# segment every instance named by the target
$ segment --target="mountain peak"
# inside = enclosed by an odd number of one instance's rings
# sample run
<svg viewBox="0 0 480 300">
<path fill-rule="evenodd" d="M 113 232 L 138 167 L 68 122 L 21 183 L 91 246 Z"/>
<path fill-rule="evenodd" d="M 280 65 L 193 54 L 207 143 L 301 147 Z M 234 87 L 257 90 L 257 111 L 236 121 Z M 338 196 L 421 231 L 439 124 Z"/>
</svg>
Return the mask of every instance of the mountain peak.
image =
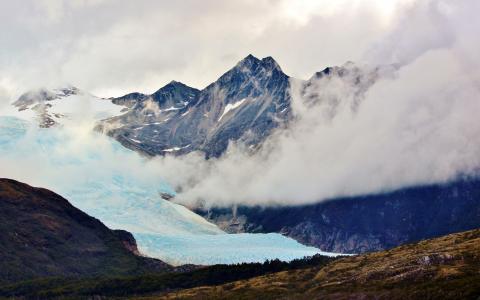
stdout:
<svg viewBox="0 0 480 300">
<path fill-rule="evenodd" d="M 178 87 L 181 87 L 186 86 L 183 83 L 173 80 L 168 83 L 155 92 L 156 93 L 160 92 L 164 90 L 167 90 Z"/>
<path fill-rule="evenodd" d="M 23 94 L 14 102 L 11 104 L 17 107 L 21 107 L 26 108 L 26 107 L 36 103 L 41 103 L 66 97 L 73 95 L 83 94 L 79 89 L 70 85 L 66 86 L 52 89 L 45 88 L 39 88 L 31 90 Z"/>
<path fill-rule="evenodd" d="M 170 81 L 167 85 L 164 86 L 170 86 L 168 85 L 177 86 L 184 86 L 186 85 L 181 82 L 174 80 Z"/>
<path fill-rule="evenodd" d="M 260 59 L 259 59 L 251 54 L 250 54 L 243 59 L 237 64 L 237 67 L 249 67 L 249 68 L 256 65 L 256 64 L 260 63 Z"/>
<path fill-rule="evenodd" d="M 161 93 L 166 91 L 170 91 L 175 89 L 179 89 L 193 91 L 198 91 L 198 90 L 183 83 L 178 81 L 172 80 L 167 84 L 162 87 L 154 93 L 152 94 L 153 96 L 156 94 Z"/>
<path fill-rule="evenodd" d="M 259 59 L 253 55 L 252 54 L 248 54 L 242 61 L 259 61 Z"/>
<path fill-rule="evenodd" d="M 276 70 L 281 72 L 283 73 L 282 69 L 272 56 L 268 56 L 261 59 L 260 59 L 256 57 L 251 54 L 249 54 L 236 65 L 234 69 L 238 69 L 238 68 L 242 69 L 246 68 L 251 70 L 256 68 L 260 66 L 263 69 L 270 71 Z"/>
<path fill-rule="evenodd" d="M 272 56 L 267 56 L 261 60 L 263 65 L 266 69 L 273 70 L 275 69 L 281 71 L 281 67 L 279 65 Z"/>
</svg>

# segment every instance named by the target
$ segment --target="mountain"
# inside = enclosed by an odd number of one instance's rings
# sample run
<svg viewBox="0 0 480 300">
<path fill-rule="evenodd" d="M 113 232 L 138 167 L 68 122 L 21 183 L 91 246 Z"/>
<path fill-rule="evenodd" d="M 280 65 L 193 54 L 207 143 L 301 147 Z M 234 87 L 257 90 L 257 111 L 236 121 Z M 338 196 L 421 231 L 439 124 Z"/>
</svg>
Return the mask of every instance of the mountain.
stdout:
<svg viewBox="0 0 480 300">
<path fill-rule="evenodd" d="M 112 102 L 129 107 L 129 111 L 125 114 L 104 120 L 96 128 L 115 138 L 126 147 L 151 156 L 169 154 L 180 155 L 195 151 L 202 151 L 207 157 L 219 157 L 224 153 L 230 142 L 240 142 L 249 150 L 253 150 L 265 140 L 275 129 L 287 127 L 294 117 L 292 111 L 292 79 L 300 87 L 298 91 L 306 101 L 305 105 L 324 105 L 325 117 L 333 117 L 341 105 L 349 106 L 355 110 L 363 95 L 378 77 L 379 68 L 363 69 L 352 63 L 347 63 L 341 66 L 329 67 L 315 74 L 308 80 L 293 79 L 284 73 L 276 61 L 271 56 L 260 59 L 249 55 L 203 90 L 197 90 L 178 82 L 172 82 L 150 95 L 134 92 L 118 98 L 111 98 Z M 333 93 L 324 93 L 334 77 L 338 82 L 332 85 L 340 88 L 345 85 L 345 97 L 341 99 Z"/>
<path fill-rule="evenodd" d="M 60 196 L 46 189 L 36 188 L 27 185 L 10 179 L 0 179 L 0 252 L 0 283 L 4 283 L 30 279 L 49 277 L 76 277 L 115 276 L 130 274 L 139 274 L 147 272 L 160 272 L 171 270 L 170 266 L 158 260 L 137 256 L 138 252 L 134 238 L 130 233 L 123 231 L 114 231 L 109 229 L 98 220 L 84 213 L 73 206 L 66 200 Z"/>
<path fill-rule="evenodd" d="M 90 119 L 94 122 L 106 118 L 118 115 L 126 108 L 120 105 L 116 105 L 109 100 L 94 96 L 73 86 L 66 86 L 64 87 L 51 89 L 43 88 L 29 91 L 23 94 L 12 104 L 16 111 L 12 112 L 12 115 L 33 121 L 38 124 L 40 128 L 48 128 L 54 126 L 62 125 L 68 122 L 83 122 Z"/>
<path fill-rule="evenodd" d="M 340 66 L 326 68 L 316 73 L 308 80 L 293 79 L 284 73 L 278 63 L 271 56 L 261 59 L 249 55 L 201 91 L 176 81 L 172 81 L 152 94 L 133 92 L 120 97 L 107 99 L 99 98 L 72 86 L 55 89 L 40 89 L 27 92 L 12 104 L 19 110 L 16 115 L 36 120 L 41 127 L 49 127 L 67 122 L 89 119 L 94 121 L 96 129 L 116 139 L 125 147 L 150 156 L 170 154 L 180 155 L 195 151 L 202 151 L 207 158 L 222 156 L 230 142 L 240 142 L 247 151 L 254 151 L 275 129 L 287 127 L 294 117 L 292 111 L 292 80 L 298 83 L 300 93 L 308 105 L 324 105 L 325 117 L 333 117 L 341 105 L 348 105 L 355 109 L 361 96 L 377 78 L 378 69 L 364 70 L 351 63 Z M 333 78 L 343 82 L 347 92 L 342 99 L 324 92 Z M 340 87 L 337 82 L 333 86 Z"/>
<path fill-rule="evenodd" d="M 241 141 L 248 146 L 255 146 L 266 138 L 273 129 L 283 125 L 291 116 L 289 89 L 290 87 L 289 78 L 281 69 L 274 59 L 270 57 L 259 59 L 250 54 L 216 81 L 200 91 L 178 82 L 172 82 L 150 95 L 135 93 L 112 99 L 113 103 L 129 106 L 131 110 L 123 115 L 104 120 L 98 128 L 117 139 L 126 147 L 151 155 L 162 155 L 167 153 L 182 154 L 197 150 L 205 153 L 207 157 L 218 157 L 225 151 L 230 141 Z"/>
<path fill-rule="evenodd" d="M 405 243 L 480 227 L 480 179 L 464 179 L 445 184 L 428 185 L 401 189 L 386 193 L 334 199 L 314 204 L 298 206 L 266 207 L 249 207 L 223 208 L 197 209 L 196 211 L 228 232 L 278 232 L 295 239 L 303 244 L 315 246 L 325 251 L 344 253 L 360 253 L 388 249 Z"/>
<path fill-rule="evenodd" d="M 118 105 L 123 105 L 131 108 L 133 107 L 137 110 L 141 110 L 145 108 L 145 102 L 149 100 L 153 101 L 161 110 L 168 111 L 178 110 L 183 108 L 190 104 L 192 104 L 199 92 L 197 89 L 189 87 L 182 83 L 176 81 L 172 81 L 151 95 L 139 93 L 132 93 L 116 98 L 111 98 L 112 102 Z"/>
<path fill-rule="evenodd" d="M 480 229 L 449 235 L 439 238 L 402 246 L 391 250 L 340 259 L 332 262 L 325 267 L 321 266 L 281 272 L 217 286 L 205 286 L 153 296 L 149 299 L 337 299 L 447 299 L 477 299 L 480 295 Z"/>
<path fill-rule="evenodd" d="M 43 88 L 37 90 L 33 90 L 26 93 L 20 96 L 18 100 L 11 104 L 22 110 L 28 109 L 32 105 L 41 103 L 61 99 L 73 95 L 78 95 L 83 93 L 77 88 L 72 86 L 68 86 L 70 87 L 66 87 L 58 89 L 50 90 Z"/>
</svg>

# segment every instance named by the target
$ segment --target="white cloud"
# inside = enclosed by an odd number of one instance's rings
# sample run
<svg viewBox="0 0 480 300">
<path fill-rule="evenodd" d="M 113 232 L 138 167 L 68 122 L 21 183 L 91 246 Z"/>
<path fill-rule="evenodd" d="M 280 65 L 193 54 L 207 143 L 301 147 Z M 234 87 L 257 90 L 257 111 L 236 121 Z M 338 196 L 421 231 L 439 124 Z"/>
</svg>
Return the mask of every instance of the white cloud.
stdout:
<svg viewBox="0 0 480 300">
<path fill-rule="evenodd" d="M 396 70 L 382 69 L 381 78 L 359 98 L 350 78 L 317 81 L 314 87 L 325 99 L 322 105 L 307 106 L 301 96 L 294 94 L 294 108 L 299 121 L 291 128 L 273 136 L 259 153 L 250 156 L 239 147 L 231 147 L 227 155 L 217 160 L 206 161 L 196 153 L 181 158 L 165 157 L 142 163 L 141 173 L 157 180 L 165 178 L 172 184 L 183 188 L 177 200 L 190 204 L 200 200 L 212 205 L 247 204 L 293 204 L 315 202 L 329 197 L 373 192 L 415 184 L 449 180 L 460 174 L 476 172 L 480 166 L 480 123 L 477 116 L 480 109 L 480 67 L 478 35 L 480 24 L 476 14 L 480 4 L 474 1 L 462 0 L 453 2 L 440 0 L 423 2 L 401 1 L 382 8 L 378 1 L 357 1 L 355 5 L 334 7 L 322 15 L 322 7 L 309 3 L 294 9 L 291 17 L 285 16 L 285 3 L 265 1 L 226 2 L 202 1 L 176 3 L 151 1 L 130 2 L 106 1 L 79 8 L 63 7 L 67 17 L 59 17 L 57 25 L 45 24 L 35 18 L 23 27 L 7 16 L 6 22 L 14 22 L 14 34 L 6 34 L 14 41 L 1 51 L 0 59 L 10 94 L 24 87 L 22 83 L 39 85 L 60 80 L 98 91 L 151 90 L 172 79 L 200 86 L 209 82 L 249 52 L 262 56 L 273 55 L 288 73 L 304 78 L 326 65 L 337 64 L 350 60 L 368 63 L 359 65 L 366 71 L 377 64 L 397 63 Z M 28 9 L 19 10 L 21 14 L 31 13 Z"/>
<path fill-rule="evenodd" d="M 363 50 L 385 30 L 385 24 L 394 19 L 385 13 L 404 9 L 408 1 L 388 1 L 389 7 L 382 1 L 325 1 L 213 1 L 184 1 L 176 2 L 143 0 L 139 1 L 80 1 L 35 1 L 31 0 L 19 2 L 1 2 L 0 7 L 1 24 L 0 31 L 0 62 L 5 76 L 16 82 L 17 94 L 35 86 L 56 85 L 67 82 L 103 96 L 117 95 L 135 90 L 151 92 L 173 79 L 201 88 L 214 80 L 223 72 L 249 53 L 277 58 L 286 71 L 295 76 L 306 77 L 325 66 L 358 59 Z"/>
<path fill-rule="evenodd" d="M 207 162 L 193 156 L 185 159 L 158 159 L 167 165 L 183 163 L 180 174 L 190 174 L 187 178 L 173 174 L 171 180 L 184 188 L 178 200 L 190 204 L 202 201 L 209 205 L 252 204 L 293 204 L 314 202 L 337 196 L 370 193 L 419 184 L 448 181 L 462 175 L 476 174 L 480 168 L 480 143 L 476 137 L 480 134 L 478 115 L 480 104 L 479 72 L 476 67 L 480 61 L 475 55 L 480 45 L 469 41 L 475 40 L 475 30 L 465 28 L 464 24 L 473 18 L 475 10 L 465 4 L 473 2 L 459 1 L 448 13 L 438 10 L 446 2 L 437 1 L 427 5 L 420 5 L 408 13 L 374 50 L 384 56 L 375 56 L 382 62 L 392 61 L 397 64 L 394 72 L 389 68 L 382 69 L 380 78 L 361 98 L 356 95 L 355 77 L 323 79 L 316 82 L 312 87 L 322 100 L 321 104 L 305 107 L 306 99 L 294 93 L 294 108 L 299 119 L 293 127 L 274 136 L 268 141 L 263 150 L 251 157 L 233 146 L 225 157 Z M 369 74 L 369 66 L 363 66 L 364 74 Z"/>
</svg>

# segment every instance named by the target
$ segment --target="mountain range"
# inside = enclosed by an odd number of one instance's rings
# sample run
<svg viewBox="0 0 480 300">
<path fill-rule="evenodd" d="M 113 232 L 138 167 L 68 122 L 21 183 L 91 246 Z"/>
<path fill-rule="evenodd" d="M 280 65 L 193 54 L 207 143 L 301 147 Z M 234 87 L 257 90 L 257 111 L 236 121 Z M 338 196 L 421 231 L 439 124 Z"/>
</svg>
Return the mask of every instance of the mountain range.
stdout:
<svg viewBox="0 0 480 300">
<path fill-rule="evenodd" d="M 281 69 L 274 59 L 270 57 L 259 59 L 250 54 L 217 80 L 202 90 L 197 90 L 179 82 L 173 81 L 152 94 L 131 93 L 121 97 L 112 99 L 113 103 L 129 106 L 130 110 L 125 114 L 102 121 L 98 129 L 103 130 L 127 147 L 152 155 L 174 154 L 178 155 L 194 151 L 203 151 L 207 157 L 218 157 L 225 151 L 230 141 L 240 141 L 249 146 L 256 146 L 267 137 L 273 129 L 282 126 L 291 116 L 289 89 L 290 87 L 289 78 Z"/>
<path fill-rule="evenodd" d="M 269 56 L 262 59 L 249 55 L 201 91 L 174 80 L 152 94 L 134 92 L 120 97 L 105 99 L 94 97 L 95 107 L 108 107 L 103 114 L 104 118 L 97 117 L 96 130 L 106 133 L 128 148 L 148 156 L 163 155 L 182 155 L 195 151 L 203 152 L 206 158 L 222 156 L 231 142 L 242 143 L 247 151 L 254 151 L 279 128 L 288 128 L 296 117 L 292 108 L 293 91 L 299 92 L 307 105 L 324 105 L 326 114 L 317 118 L 332 118 L 340 105 L 349 105 L 354 111 L 367 90 L 379 77 L 380 68 L 362 69 L 352 63 L 327 68 L 316 73 L 308 80 L 294 79 L 284 73 L 276 61 Z M 479 184 L 477 178 L 468 178 L 444 184 L 408 187 L 391 192 L 328 200 L 316 204 L 278 207 L 244 207 L 210 208 L 194 207 L 195 211 L 229 232 L 279 232 L 305 244 L 315 246 L 325 251 L 337 251 L 345 253 L 357 253 L 386 249 L 405 243 L 480 226 L 480 203 Z M 37 110 L 41 103 L 41 115 L 48 118 L 39 125 L 47 127 L 62 122 L 62 114 L 54 113 L 56 105 L 75 96 L 89 94 L 76 88 L 71 87 L 52 91 L 41 90 L 24 94 L 13 104 L 22 111 Z M 319 81 L 325 86 L 318 86 L 319 80 L 333 78 L 353 83 L 348 99 L 341 99 L 318 92 L 329 89 L 330 80 Z"/>
<path fill-rule="evenodd" d="M 271 57 L 259 58 L 249 55 L 202 90 L 190 87 L 180 82 L 172 81 L 152 94 L 133 92 L 123 96 L 105 99 L 94 96 L 73 86 L 51 89 L 44 88 L 30 91 L 22 95 L 12 104 L 21 112 L 34 112 L 41 127 L 48 127 L 60 124 L 72 114 L 65 106 L 70 99 L 88 101 L 97 122 L 96 129 L 114 138 L 128 148 L 150 156 L 161 155 L 180 155 L 195 151 L 203 152 L 206 158 L 222 156 L 231 142 L 241 143 L 248 150 L 253 151 L 278 128 L 286 128 L 294 117 L 292 106 L 292 85 L 298 86 L 299 93 L 309 105 L 324 105 L 327 117 L 332 117 L 343 100 L 318 94 L 317 82 L 323 78 L 337 78 L 353 83 L 351 106 L 355 108 L 363 94 L 377 79 L 379 68 L 363 69 L 350 62 L 341 66 L 329 67 L 316 73 L 308 80 L 295 79 L 285 74 L 277 62 Z"/>
<path fill-rule="evenodd" d="M 151 95 L 134 92 L 121 97 L 111 99 L 113 103 L 129 106 L 129 111 L 122 115 L 103 120 L 96 129 L 106 132 L 127 147 L 149 155 L 158 155 L 171 154 L 180 155 L 195 151 L 202 151 L 207 158 L 222 156 L 230 142 L 239 142 L 247 149 L 255 149 L 277 128 L 285 128 L 294 117 L 292 109 L 292 84 L 300 86 L 300 92 L 312 105 L 321 102 L 329 107 L 332 114 L 340 103 L 340 99 L 322 99 L 321 95 L 316 94 L 312 85 L 321 78 L 331 77 L 344 78 L 355 82 L 355 98 L 359 98 L 377 78 L 377 68 L 363 73 L 352 62 L 339 67 L 329 67 L 315 74 L 308 80 L 295 79 L 285 74 L 277 62 L 271 56 L 261 59 L 248 55 L 215 81 L 200 91 L 174 80 Z"/>
</svg>

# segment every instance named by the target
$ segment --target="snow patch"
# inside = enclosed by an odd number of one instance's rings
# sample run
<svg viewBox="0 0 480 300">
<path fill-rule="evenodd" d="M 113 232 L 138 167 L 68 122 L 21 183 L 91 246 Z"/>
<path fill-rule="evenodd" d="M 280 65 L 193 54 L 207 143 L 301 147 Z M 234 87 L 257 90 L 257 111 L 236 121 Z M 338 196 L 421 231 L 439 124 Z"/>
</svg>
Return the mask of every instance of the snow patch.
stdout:
<svg viewBox="0 0 480 300">
<path fill-rule="evenodd" d="M 124 113 L 125 106 L 117 105 L 110 100 L 101 98 L 85 93 L 69 94 L 62 90 L 54 88 L 53 93 L 59 97 L 46 101 L 35 102 L 27 106 L 23 109 L 19 111 L 17 107 L 12 106 L 7 110 L 3 110 L 2 114 L 21 118 L 37 124 L 39 117 L 39 111 L 35 111 L 36 105 L 42 105 L 44 109 L 42 112 L 55 119 L 56 122 L 63 123 L 74 123 L 76 124 L 88 122 L 94 123 L 100 120 L 120 115 Z"/>
<path fill-rule="evenodd" d="M 184 107 L 180 107 L 178 108 L 173 106 L 171 107 L 160 111 L 164 111 L 164 112 L 168 111 L 179 110 L 183 108 Z"/>
<path fill-rule="evenodd" d="M 222 114 L 218 120 L 219 123 L 225 114 L 226 115 L 228 112 L 237 108 L 241 105 L 242 105 L 246 98 L 244 98 L 232 104 L 230 103 L 226 105 Z"/>
<path fill-rule="evenodd" d="M 143 143 L 141 141 L 133 138 L 130 138 L 130 140 L 136 143 Z"/>
<path fill-rule="evenodd" d="M 190 145 L 190 144 L 183 147 L 175 147 L 167 149 L 161 150 L 164 152 L 169 152 L 180 151 L 178 150 L 184 149 L 190 146 Z"/>
</svg>

